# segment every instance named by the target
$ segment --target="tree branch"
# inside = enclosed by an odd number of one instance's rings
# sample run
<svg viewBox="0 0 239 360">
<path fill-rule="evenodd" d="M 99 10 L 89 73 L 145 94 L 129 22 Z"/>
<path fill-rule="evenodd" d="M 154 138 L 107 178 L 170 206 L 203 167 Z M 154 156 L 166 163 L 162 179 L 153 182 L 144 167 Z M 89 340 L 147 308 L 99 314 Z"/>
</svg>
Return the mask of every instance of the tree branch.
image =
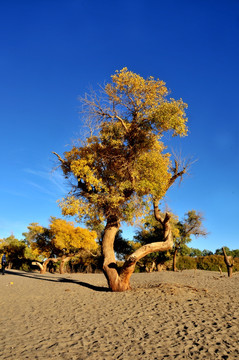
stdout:
<svg viewBox="0 0 239 360">
<path fill-rule="evenodd" d="M 63 164 L 65 164 L 65 160 L 61 158 L 61 156 L 55 152 L 53 151 L 52 153 L 57 156 L 58 160 Z"/>
<path fill-rule="evenodd" d="M 229 257 L 230 256 L 227 256 L 226 252 L 223 246 L 222 250 L 223 250 L 225 265 L 226 263 L 227 267 L 233 267 L 233 259 L 231 263 L 230 264 Z"/>
<path fill-rule="evenodd" d="M 170 217 L 171 217 L 169 213 L 166 212 L 164 219 L 163 217 L 160 213 L 158 205 L 159 205 L 159 200 L 154 200 L 153 204 L 154 208 L 154 215 L 156 220 L 160 222 L 163 226 L 169 221 Z"/>
<path fill-rule="evenodd" d="M 156 200 L 154 203 L 154 209 L 156 217 L 156 221 L 157 220 L 163 225 L 164 233 L 164 241 L 151 243 L 143 246 L 138 249 L 133 253 L 131 254 L 124 264 L 121 272 L 127 271 L 128 266 L 129 267 L 134 267 L 137 261 L 138 261 L 145 256 L 153 252 L 164 251 L 171 249 L 172 249 L 173 245 L 173 238 L 170 223 L 170 214 L 166 213 L 164 218 L 160 215 L 159 211 Z"/>
<path fill-rule="evenodd" d="M 182 160 L 180 155 L 178 156 L 174 154 L 174 167 L 171 168 L 172 174 L 168 184 L 167 190 L 171 187 L 178 178 L 182 178 L 180 179 L 182 180 L 183 175 L 186 174 L 191 166 L 196 160 L 194 161 L 190 160 L 190 159 L 186 161 L 183 158 Z"/>
</svg>

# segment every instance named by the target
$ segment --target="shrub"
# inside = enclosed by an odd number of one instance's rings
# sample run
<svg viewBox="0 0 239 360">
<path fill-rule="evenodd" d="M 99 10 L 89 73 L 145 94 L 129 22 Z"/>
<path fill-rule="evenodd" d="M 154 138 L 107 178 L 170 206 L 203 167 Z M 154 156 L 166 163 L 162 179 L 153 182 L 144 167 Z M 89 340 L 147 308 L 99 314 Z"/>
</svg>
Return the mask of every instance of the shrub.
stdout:
<svg viewBox="0 0 239 360">
<path fill-rule="evenodd" d="M 235 257 L 233 260 L 234 260 L 234 263 L 233 272 L 238 271 L 239 271 L 239 257 Z"/>
<path fill-rule="evenodd" d="M 177 260 L 177 266 L 178 270 L 192 269 L 196 269 L 197 267 L 197 259 L 193 257 L 187 256 L 179 256 Z"/>
<path fill-rule="evenodd" d="M 226 265 L 224 261 L 224 257 L 221 255 L 211 255 L 209 256 L 201 256 L 197 258 L 197 267 L 198 269 L 214 271 L 219 271 L 219 267 L 221 268 L 224 273 L 225 271 L 226 273 L 227 269 Z"/>
<path fill-rule="evenodd" d="M 29 272 L 33 269 L 31 269 L 31 265 L 26 263 L 24 263 L 20 266 L 20 270 L 22 271 Z"/>
</svg>

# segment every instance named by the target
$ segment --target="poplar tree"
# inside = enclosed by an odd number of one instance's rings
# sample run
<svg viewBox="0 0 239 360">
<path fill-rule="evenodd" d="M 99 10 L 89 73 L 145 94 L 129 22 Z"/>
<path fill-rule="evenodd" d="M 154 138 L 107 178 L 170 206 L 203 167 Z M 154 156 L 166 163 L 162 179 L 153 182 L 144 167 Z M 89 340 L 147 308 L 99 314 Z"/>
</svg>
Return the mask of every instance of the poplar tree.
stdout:
<svg viewBox="0 0 239 360">
<path fill-rule="evenodd" d="M 123 291 L 130 288 L 130 277 L 138 260 L 152 252 L 170 250 L 173 245 L 172 231 L 170 225 L 170 214 L 166 213 L 162 216 L 159 209 L 159 203 L 176 180 L 185 174 L 189 165 L 172 158 L 164 143 L 164 136 L 187 136 L 187 118 L 185 112 L 187 106 L 181 99 L 177 100 L 170 98 L 165 82 L 151 77 L 146 79 L 124 68 L 111 76 L 111 81 L 102 88 L 100 94 L 94 93 L 86 96 L 82 100 L 87 121 L 91 130 L 85 141 L 73 146 L 61 156 L 55 153 L 65 177 L 71 181 L 71 191 L 61 202 L 62 211 L 64 215 L 72 215 L 93 225 L 105 224 L 102 246 L 103 262 L 103 270 L 108 282 L 109 288 L 113 291 Z M 142 246 L 129 256 L 121 269 L 117 268 L 114 250 L 114 240 L 122 222 L 133 224 L 137 218 L 144 216 L 150 209 L 154 209 L 154 217 L 162 224 L 163 232 L 163 241 L 156 242 Z"/>
</svg>

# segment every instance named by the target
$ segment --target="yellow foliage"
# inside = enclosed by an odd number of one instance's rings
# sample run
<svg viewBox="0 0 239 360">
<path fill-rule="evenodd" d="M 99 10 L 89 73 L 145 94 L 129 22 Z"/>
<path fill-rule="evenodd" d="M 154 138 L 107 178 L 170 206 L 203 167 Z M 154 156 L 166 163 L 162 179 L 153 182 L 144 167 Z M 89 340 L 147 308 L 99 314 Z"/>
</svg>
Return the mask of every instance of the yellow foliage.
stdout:
<svg viewBox="0 0 239 360">
<path fill-rule="evenodd" d="M 128 241 L 128 243 L 131 247 L 133 251 L 135 251 L 141 247 L 142 245 L 138 242 L 132 241 Z"/>
<path fill-rule="evenodd" d="M 36 234 L 42 234 L 44 231 L 44 227 L 43 227 L 37 223 L 32 223 L 27 227 L 29 231 L 28 232 L 29 238 L 32 239 L 33 239 Z"/>
<path fill-rule="evenodd" d="M 156 80 L 152 77 L 146 80 L 140 76 L 130 71 L 125 67 L 121 71 L 117 71 L 112 77 L 113 84 L 106 84 L 106 90 L 107 94 L 112 97 L 113 100 L 122 104 L 123 106 L 133 104 L 134 101 L 138 109 L 147 109 L 152 108 L 157 105 L 158 102 L 162 101 L 164 96 L 167 95 L 168 91 L 163 81 Z M 125 100 L 125 96 L 128 97 L 127 102 Z"/>
<path fill-rule="evenodd" d="M 66 216 L 72 216 L 77 215 L 80 217 L 84 216 L 83 215 L 88 213 L 88 210 L 86 205 L 83 200 L 75 197 L 71 195 L 72 196 L 68 196 L 60 201 L 58 201 L 62 210 L 63 215 Z"/>
<path fill-rule="evenodd" d="M 48 257 L 49 253 L 48 249 L 46 249 L 45 244 L 45 240 L 44 233 L 46 229 L 42 226 L 37 223 L 32 223 L 26 228 L 28 228 L 28 232 L 24 233 L 23 234 L 30 247 L 31 250 L 34 257 L 37 258 L 40 256 Z"/>
<path fill-rule="evenodd" d="M 185 136 L 187 133 L 187 129 L 186 125 L 187 119 L 185 115 L 185 108 L 187 108 L 187 104 L 183 103 L 182 99 L 177 101 L 173 99 L 169 101 L 165 98 L 168 92 L 165 82 L 158 79 L 156 80 L 152 77 L 145 79 L 138 75 L 130 71 L 124 67 L 121 71 L 117 71 L 112 77 L 113 84 L 106 84 L 105 90 L 110 99 L 114 102 L 114 106 L 122 106 L 129 110 L 133 113 L 134 119 L 136 117 L 144 123 L 144 126 L 151 124 L 155 126 L 160 134 L 164 131 L 172 130 L 175 135 Z"/>
<path fill-rule="evenodd" d="M 141 216 L 148 211 L 149 198 L 155 197 L 160 200 L 165 194 L 168 188 L 172 173 L 170 154 L 165 152 L 165 147 L 162 141 L 164 133 L 169 132 L 174 136 L 185 136 L 187 131 L 185 110 L 187 106 L 182 100 L 167 99 L 168 91 L 164 81 L 150 77 L 146 79 L 130 71 L 126 67 L 112 75 L 112 82 L 105 86 L 103 100 L 95 95 L 93 98 L 83 100 L 88 107 L 89 115 L 96 119 L 99 127 L 97 134 L 88 137 L 85 144 L 79 147 L 73 146 L 71 150 L 65 153 L 61 165 L 64 174 L 67 178 L 72 177 L 75 185 L 70 193 L 60 204 L 64 215 L 75 215 L 79 218 L 87 220 L 91 219 L 97 222 L 107 219 L 110 215 L 116 215 L 120 220 L 131 222 L 136 218 Z"/>
<path fill-rule="evenodd" d="M 75 227 L 74 223 L 67 221 L 63 219 L 51 218 L 50 229 L 55 247 L 61 250 L 65 249 L 69 251 L 75 250 L 83 248 L 89 250 L 96 250 L 97 248 L 96 238 L 97 236 L 96 232 L 92 231 L 79 227 Z"/>
<path fill-rule="evenodd" d="M 154 149 L 151 150 L 140 155 L 136 164 L 135 171 L 136 185 L 137 191 L 139 195 L 146 195 L 150 193 L 153 196 L 161 199 L 165 195 L 168 185 L 170 179 L 169 166 L 171 165 L 170 160 L 170 154 L 162 154 L 163 147 L 162 143 L 156 143 Z"/>
</svg>

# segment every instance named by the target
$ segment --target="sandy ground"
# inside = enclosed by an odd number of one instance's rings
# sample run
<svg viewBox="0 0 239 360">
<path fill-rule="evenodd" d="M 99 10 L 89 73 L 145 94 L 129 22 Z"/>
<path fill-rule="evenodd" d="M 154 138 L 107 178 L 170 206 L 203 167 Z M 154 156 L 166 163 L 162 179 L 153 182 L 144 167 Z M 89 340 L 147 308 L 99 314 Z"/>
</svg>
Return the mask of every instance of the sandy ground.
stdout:
<svg viewBox="0 0 239 360">
<path fill-rule="evenodd" d="M 5 276 L 0 275 L 0 360 L 11 359 L 17 360 L 28 359 L 104 360 L 127 359 L 135 360 L 188 359 L 239 359 L 239 274 L 235 274 L 231 279 L 216 272 L 197 271 L 167 272 L 144 274 L 133 274 L 131 283 L 133 290 L 122 293 L 112 293 L 108 291 L 104 276 L 100 274 L 67 274 L 63 275 L 30 273 L 15 271 L 8 272 Z"/>
</svg>

